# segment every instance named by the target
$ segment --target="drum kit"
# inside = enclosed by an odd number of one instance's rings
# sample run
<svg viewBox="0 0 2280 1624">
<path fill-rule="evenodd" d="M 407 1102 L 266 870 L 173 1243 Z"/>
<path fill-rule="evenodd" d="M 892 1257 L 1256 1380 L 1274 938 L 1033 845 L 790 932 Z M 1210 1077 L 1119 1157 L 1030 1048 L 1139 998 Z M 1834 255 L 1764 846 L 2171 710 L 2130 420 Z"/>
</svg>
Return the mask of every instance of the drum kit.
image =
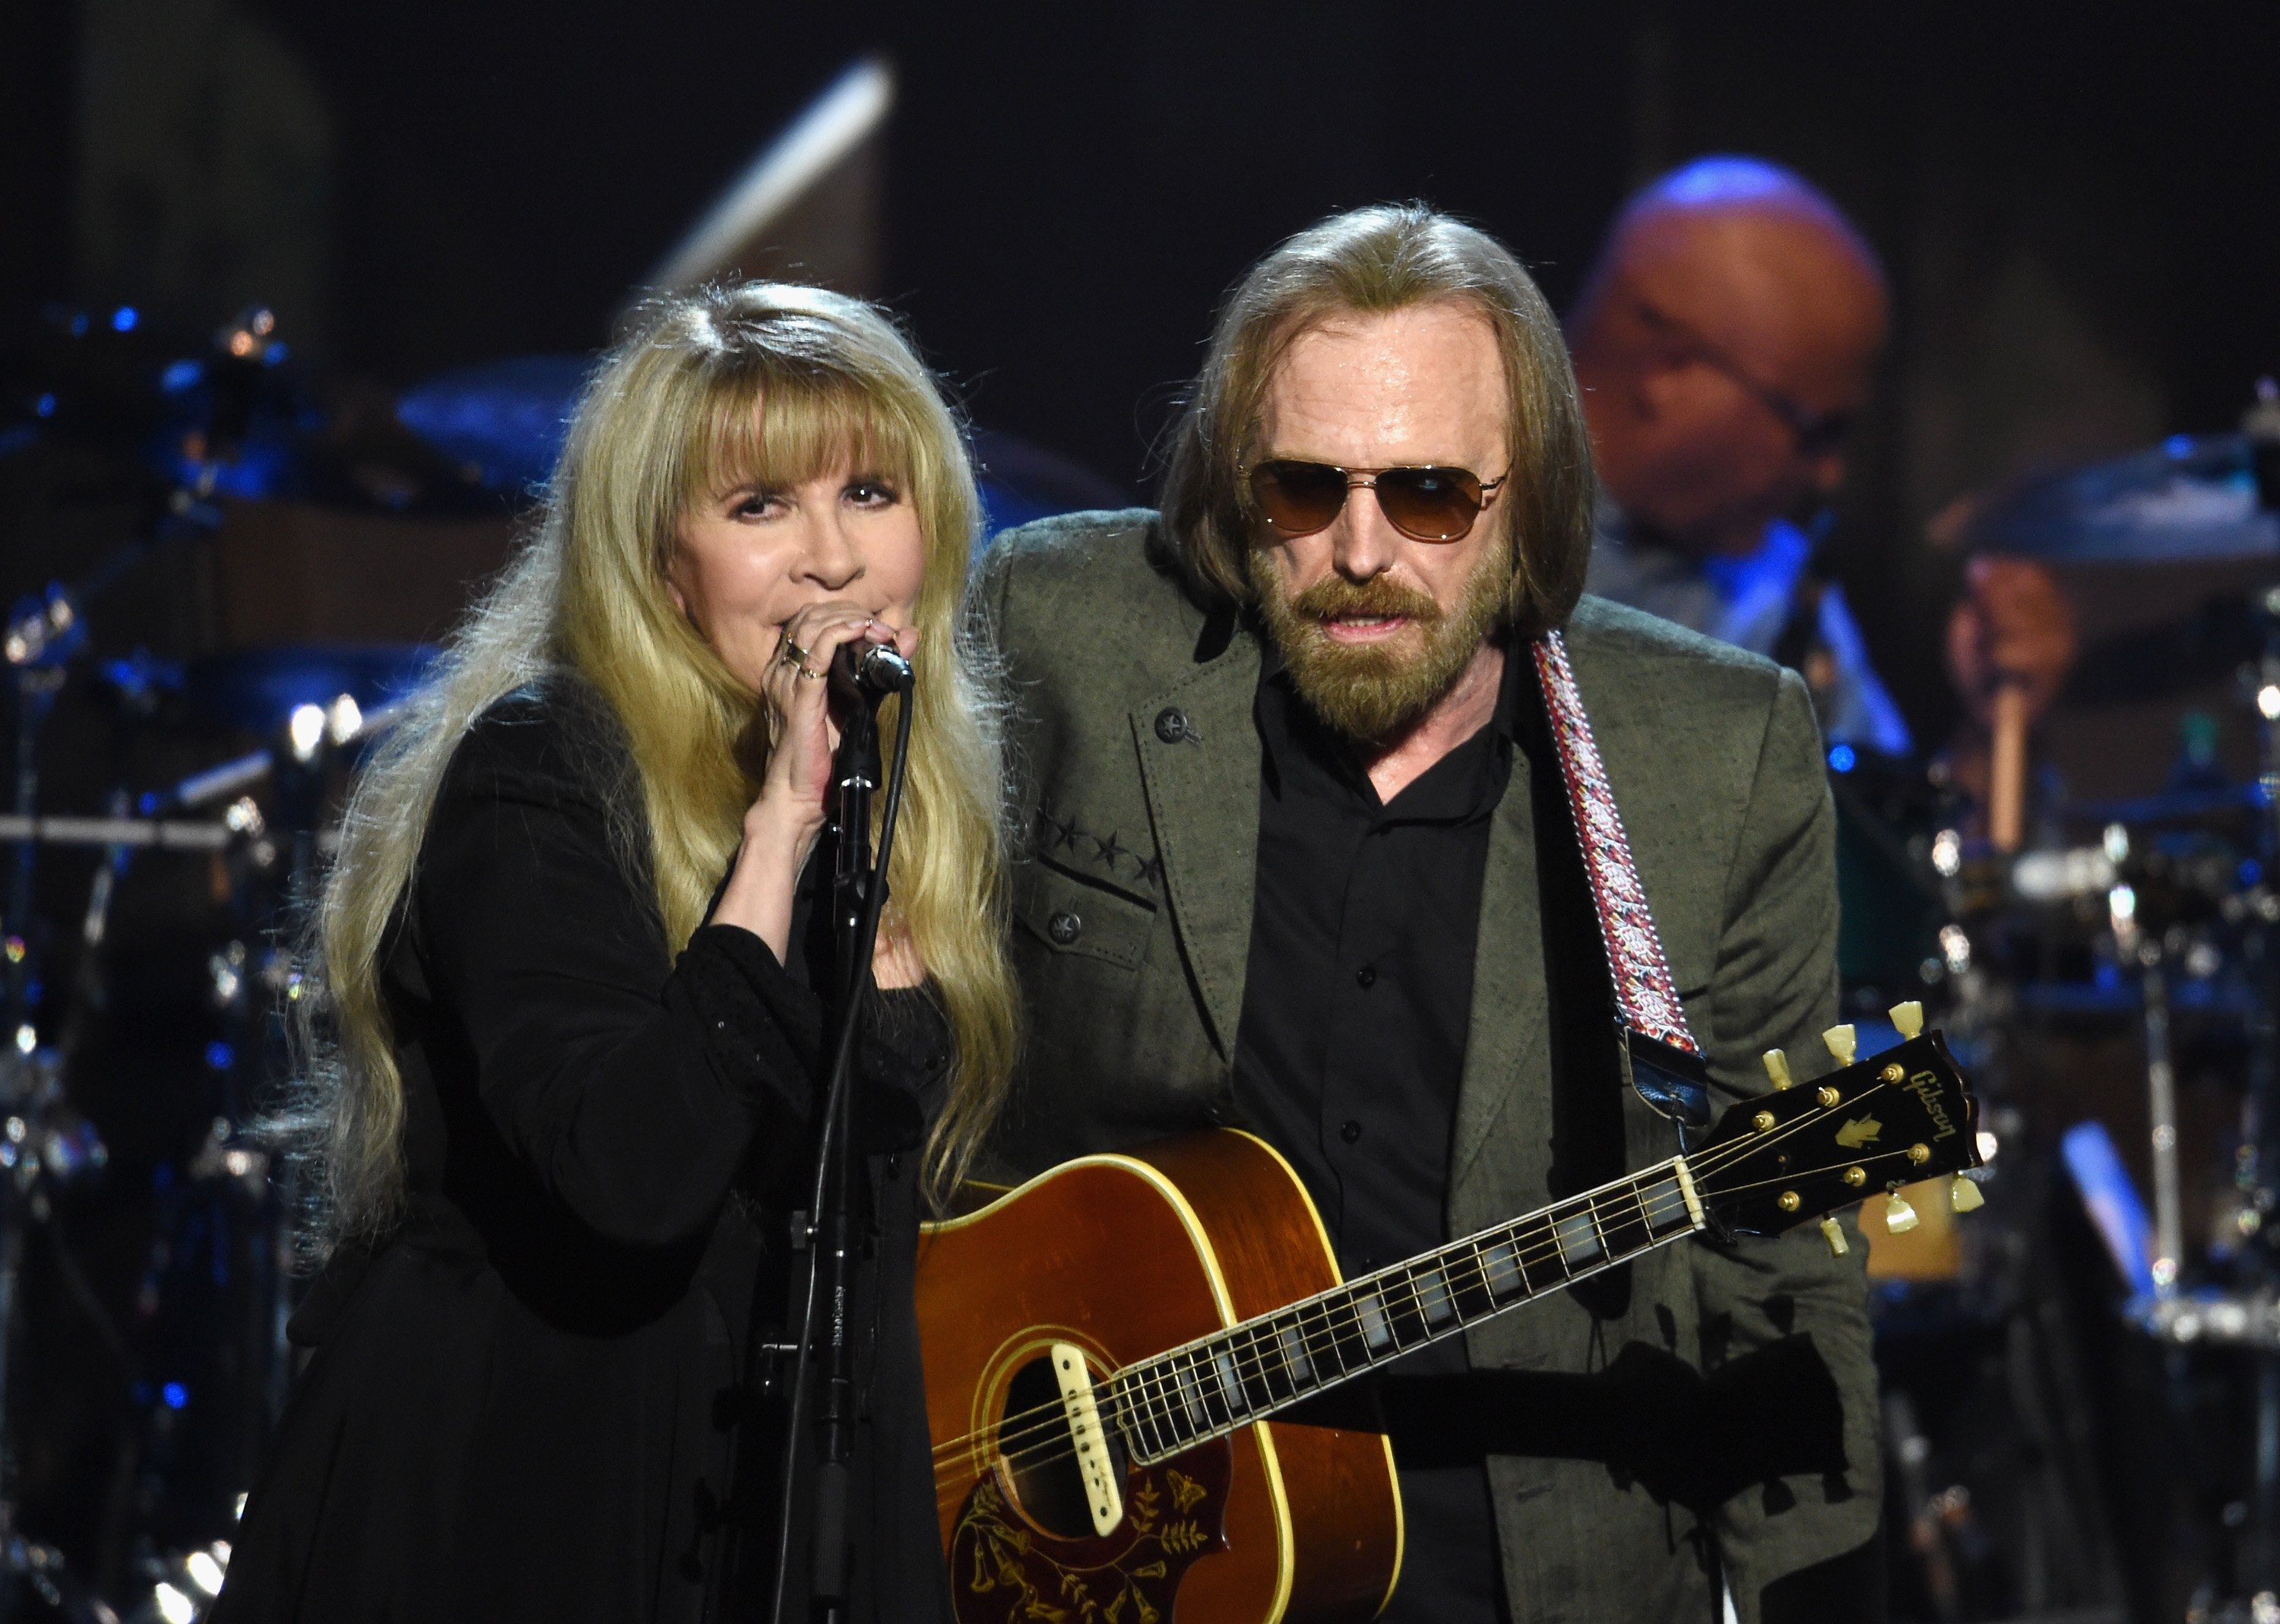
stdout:
<svg viewBox="0 0 2280 1624">
<path fill-rule="evenodd" d="M 2158 1617 L 2280 1624 L 2280 1264 L 2273 1226 L 2280 1196 L 2280 391 L 2266 381 L 2238 435 L 2175 438 L 2145 452 L 2027 482 L 1977 504 L 1964 535 L 1970 548 L 2045 560 L 2068 589 L 2085 636 L 2078 673 L 2042 727 L 2039 773 L 2014 768 L 2022 808 L 1968 821 L 1967 800 L 1939 775 L 1852 758 L 1831 781 L 1837 809 L 1847 998 L 1881 1009 L 1904 983 L 1922 986 L 1982 1094 L 1986 1207 L 1959 1220 L 1937 1200 L 1914 1203 L 1921 1222 L 1897 1235 L 1864 1207 L 1883 1374 L 1894 1615 L 1934 1620 Z"/>
</svg>

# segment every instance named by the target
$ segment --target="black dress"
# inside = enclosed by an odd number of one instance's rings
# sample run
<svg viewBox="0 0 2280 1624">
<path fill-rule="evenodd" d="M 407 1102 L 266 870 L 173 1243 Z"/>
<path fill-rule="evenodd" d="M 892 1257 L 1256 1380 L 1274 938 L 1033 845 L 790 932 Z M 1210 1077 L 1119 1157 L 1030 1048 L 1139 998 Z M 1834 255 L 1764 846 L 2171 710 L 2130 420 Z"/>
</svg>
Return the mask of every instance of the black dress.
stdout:
<svg viewBox="0 0 2280 1624">
<path fill-rule="evenodd" d="M 820 1011 L 805 967 L 828 964 L 797 920 L 790 970 L 751 932 L 708 925 L 671 961 L 640 857 L 627 864 L 628 758 L 608 714 L 583 683 L 559 675 L 495 705 L 457 750 L 428 829 L 412 896 L 386 956 L 384 983 L 405 1094 L 406 1215 L 381 1243 L 335 1254 L 290 1328 L 312 1353 L 238 1533 L 219 1621 L 764 1619 L 772 1576 L 782 1383 L 762 1344 L 782 1342 L 792 1280 L 787 1212 L 801 1197 Z M 946 1060 L 947 1030 L 923 993 L 881 997 L 867 1028 L 861 1081 L 873 1243 L 860 1306 L 864 1402 L 854 1477 L 855 1619 L 896 1623 L 949 1618 L 912 1297 L 920 1143 Z"/>
</svg>

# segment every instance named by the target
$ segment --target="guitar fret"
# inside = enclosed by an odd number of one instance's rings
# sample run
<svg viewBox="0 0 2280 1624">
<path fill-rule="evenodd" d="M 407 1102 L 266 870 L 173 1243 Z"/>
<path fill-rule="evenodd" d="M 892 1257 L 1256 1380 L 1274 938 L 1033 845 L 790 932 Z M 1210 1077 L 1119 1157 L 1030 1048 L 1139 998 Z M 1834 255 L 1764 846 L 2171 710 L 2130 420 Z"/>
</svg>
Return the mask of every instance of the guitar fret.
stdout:
<svg viewBox="0 0 2280 1624">
<path fill-rule="evenodd" d="M 1518 1253 L 1528 1293 L 1535 1295 L 1563 1286 L 1570 1277 L 1549 1220 L 1540 1217 L 1515 1227 Z"/>
<path fill-rule="evenodd" d="M 1586 1200 L 1558 1210 L 1551 1228 L 1564 1268 L 1570 1278 L 1598 1266 L 1606 1260 L 1606 1250 L 1590 1202 Z"/>
<path fill-rule="evenodd" d="M 1429 1329 L 1437 1331 L 1452 1321 L 1461 1321 L 1445 1266 L 1435 1265 L 1413 1272 L 1413 1289 L 1419 1296 L 1421 1312 Z"/>
<path fill-rule="evenodd" d="M 1347 1367 L 1337 1337 L 1337 1314 L 1334 1303 L 1324 1302 L 1306 1316 L 1305 1339 L 1311 1367 L 1315 1373 L 1313 1384 L 1319 1387 L 1336 1382 L 1345 1375 Z"/>
<path fill-rule="evenodd" d="M 1621 1259 L 1645 1248 L 1652 1238 L 1639 1219 L 1638 1190 L 1635 1184 L 1601 1204 L 1595 1214 L 1601 1241 L 1609 1260 Z"/>
<path fill-rule="evenodd" d="M 1587 1274 L 1595 1273 L 1692 1230 L 1697 1226 L 1678 1164 L 1668 1163 L 1246 1322 L 1129 1367 L 1112 1389 L 1113 1411 L 1135 1452 L 1156 1460 L 1266 1418 L 1302 1397 Z"/>
<path fill-rule="evenodd" d="M 1136 1433 L 1150 1452 L 1159 1456 L 1170 1438 L 1167 1424 L 1170 1417 L 1163 1408 L 1163 1396 L 1155 1389 L 1159 1375 L 1152 1363 L 1140 1370 L 1140 1381 L 1128 1399 L 1124 1398 L 1124 1387 L 1117 1387 L 1121 1397 L 1116 1408 L 1120 1414 L 1133 1414 L 1133 1433 Z"/>
<path fill-rule="evenodd" d="M 1457 1300 L 1460 1320 L 1493 1313 L 1496 1301 L 1490 1287 L 1482 1244 L 1476 1240 L 1461 1243 L 1461 1256 L 1444 1266 Z"/>
<path fill-rule="evenodd" d="M 1525 1295 L 1529 1289 L 1519 1248 L 1519 1230 L 1516 1225 L 1506 1228 L 1478 1251 L 1485 1288 L 1493 1301 L 1501 1304 L 1505 1299 Z"/>
<path fill-rule="evenodd" d="M 1415 1275 L 1408 1267 L 1398 1267 L 1390 1276 L 1398 1294 L 1388 1299 L 1390 1312 L 1398 1345 L 1405 1351 L 1427 1340 L 1429 1335 Z"/>
</svg>

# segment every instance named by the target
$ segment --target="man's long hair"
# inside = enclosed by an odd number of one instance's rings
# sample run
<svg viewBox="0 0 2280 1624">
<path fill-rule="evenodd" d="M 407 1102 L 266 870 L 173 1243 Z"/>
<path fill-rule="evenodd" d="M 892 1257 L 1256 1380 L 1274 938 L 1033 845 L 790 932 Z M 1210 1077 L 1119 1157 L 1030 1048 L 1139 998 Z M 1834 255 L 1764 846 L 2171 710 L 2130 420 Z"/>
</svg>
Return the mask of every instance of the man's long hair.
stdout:
<svg viewBox="0 0 2280 1624">
<path fill-rule="evenodd" d="M 1254 591 L 1244 561 L 1259 527 L 1240 470 L 1257 452 L 1263 403 L 1274 371 L 1296 337 L 1344 314 L 1377 315 L 1444 300 L 1475 308 L 1496 333 L 1511 406 L 1505 431 L 1510 478 L 1487 516 L 1508 527 L 1514 566 L 1505 622 L 1514 635 L 1529 639 L 1564 620 L 1582 592 L 1592 532 L 1595 487 L 1588 437 L 1561 330 L 1539 290 L 1513 253 L 1483 232 L 1420 204 L 1369 207 L 1331 217 L 1290 239 L 1260 260 L 1231 292 L 1221 309 L 1204 365 L 1172 433 L 1161 497 L 1167 542 L 1185 581 L 1202 601 L 1250 602 Z"/>
<path fill-rule="evenodd" d="M 1002 950 L 1004 819 L 998 705 L 958 627 L 980 505 L 959 429 L 935 382 L 887 317 L 862 302 L 810 288 L 758 283 L 657 300 L 592 375 L 577 406 L 541 519 L 516 559 L 456 632 L 433 675 L 357 782 L 304 952 L 320 997 L 303 997 L 300 1140 L 313 1171 L 312 1250 L 386 1229 L 401 1205 L 404 1098 L 381 986 L 383 950 L 413 879 L 425 828 L 452 753 L 474 720 L 506 694 L 563 670 L 599 693 L 623 734 L 637 781 L 621 799 L 620 858 L 653 897 L 670 951 L 685 947 L 735 854 L 765 763 L 760 702 L 674 607 L 666 583 L 680 521 L 697 502 L 747 481 L 784 489 L 855 460 L 899 484 L 915 507 L 927 548 L 909 780 L 890 884 L 956 1039 L 949 1102 L 927 1151 L 931 1189 L 939 1196 L 962 1170 L 1004 1095 L 1017 1042 L 1017 994 Z"/>
</svg>

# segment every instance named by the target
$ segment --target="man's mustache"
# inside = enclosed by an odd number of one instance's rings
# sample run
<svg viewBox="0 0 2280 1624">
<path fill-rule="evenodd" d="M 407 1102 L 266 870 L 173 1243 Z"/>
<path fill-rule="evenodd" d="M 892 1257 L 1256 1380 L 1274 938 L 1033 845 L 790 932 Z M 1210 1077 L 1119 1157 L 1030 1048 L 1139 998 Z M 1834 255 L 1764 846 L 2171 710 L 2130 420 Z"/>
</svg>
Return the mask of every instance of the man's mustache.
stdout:
<svg viewBox="0 0 2280 1624">
<path fill-rule="evenodd" d="M 1292 597 L 1290 607 L 1300 615 L 1321 620 L 1361 617 L 1406 618 L 1428 626 L 1442 619 L 1442 607 L 1429 594 L 1381 575 L 1359 584 L 1332 573 Z"/>
</svg>

